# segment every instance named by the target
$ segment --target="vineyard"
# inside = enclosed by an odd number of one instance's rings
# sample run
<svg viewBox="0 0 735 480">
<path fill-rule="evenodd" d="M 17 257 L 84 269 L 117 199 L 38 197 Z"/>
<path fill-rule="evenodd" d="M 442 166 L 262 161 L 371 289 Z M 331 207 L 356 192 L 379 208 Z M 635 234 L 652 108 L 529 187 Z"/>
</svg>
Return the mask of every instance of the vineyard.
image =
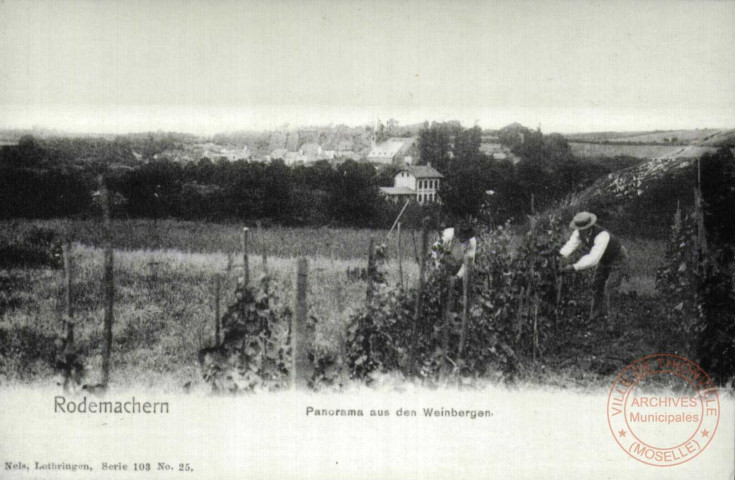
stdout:
<svg viewBox="0 0 735 480">
<path fill-rule="evenodd" d="M 249 245 L 249 279 L 244 283 L 242 253 L 186 253 L 176 250 L 115 250 L 115 300 L 111 347 L 110 382 L 115 385 L 167 390 L 261 391 L 287 388 L 294 379 L 292 326 L 299 318 L 298 304 L 299 278 L 305 278 L 306 320 L 298 334 L 302 345 L 308 345 L 300 364 L 304 382 L 309 388 L 339 390 L 359 382 L 377 386 L 388 381 L 417 381 L 428 386 L 472 385 L 487 381 L 512 382 L 525 379 L 536 382 L 584 384 L 603 381 L 628 360 L 664 346 L 657 314 L 662 305 L 653 288 L 655 266 L 649 259 L 662 249 L 661 245 L 637 243 L 632 250 L 640 256 L 639 265 L 619 297 L 613 335 L 601 324 L 588 323 L 587 276 L 561 276 L 556 253 L 566 234 L 559 219 L 541 219 L 523 235 L 514 234 L 508 226 L 480 231 L 480 248 L 466 294 L 461 281 L 452 286 L 441 264 L 441 248 L 430 248 L 436 237 L 431 231 L 402 234 L 402 242 L 425 258 L 422 287 L 416 255 L 398 255 L 398 238 L 395 234 L 385 246 L 376 241 L 370 263 L 367 249 L 348 260 L 321 255 L 309 258 L 305 276 L 298 277 L 298 259 L 262 255 L 258 232 L 253 230 Z M 62 249 L 57 244 L 46 267 L 8 268 L 3 275 L 2 371 L 5 382 L 60 382 L 58 373 L 76 377 L 71 380 L 90 389 L 99 384 L 104 338 L 104 255 L 101 249 L 74 242 L 71 247 L 71 312 L 66 310 Z M 73 352 L 58 339 L 70 314 L 74 323 Z M 25 236 L 39 237 L 31 228 Z"/>
</svg>

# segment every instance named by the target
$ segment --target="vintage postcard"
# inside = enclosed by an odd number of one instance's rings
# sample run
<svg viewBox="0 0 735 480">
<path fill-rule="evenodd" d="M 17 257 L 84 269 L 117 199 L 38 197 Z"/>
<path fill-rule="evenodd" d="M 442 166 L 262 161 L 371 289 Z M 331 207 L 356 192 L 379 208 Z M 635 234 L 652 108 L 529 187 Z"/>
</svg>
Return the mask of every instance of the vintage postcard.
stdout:
<svg viewBox="0 0 735 480">
<path fill-rule="evenodd" d="M 0 479 L 486 479 L 490 478 L 731 479 L 735 476 L 735 54 L 735 1 L 391 1 L 0 0 Z"/>
</svg>

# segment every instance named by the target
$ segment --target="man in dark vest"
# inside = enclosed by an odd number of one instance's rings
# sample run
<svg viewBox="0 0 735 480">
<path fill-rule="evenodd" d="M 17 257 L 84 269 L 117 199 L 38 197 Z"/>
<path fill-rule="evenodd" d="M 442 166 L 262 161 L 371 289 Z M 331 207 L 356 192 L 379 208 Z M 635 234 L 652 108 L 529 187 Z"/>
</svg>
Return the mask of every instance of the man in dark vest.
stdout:
<svg viewBox="0 0 735 480">
<path fill-rule="evenodd" d="M 560 250 L 560 254 L 566 258 L 581 246 L 589 251 L 575 263 L 562 268 L 566 271 L 577 271 L 597 267 L 592 284 L 593 296 L 590 319 L 595 319 L 605 314 L 605 288 L 609 278 L 615 275 L 610 287 L 615 288 L 619 287 L 627 265 L 628 256 L 625 248 L 615 236 L 605 229 L 596 224 L 597 219 L 594 214 L 587 212 L 579 212 L 572 221 L 569 227 L 574 230 L 569 240 Z"/>
</svg>

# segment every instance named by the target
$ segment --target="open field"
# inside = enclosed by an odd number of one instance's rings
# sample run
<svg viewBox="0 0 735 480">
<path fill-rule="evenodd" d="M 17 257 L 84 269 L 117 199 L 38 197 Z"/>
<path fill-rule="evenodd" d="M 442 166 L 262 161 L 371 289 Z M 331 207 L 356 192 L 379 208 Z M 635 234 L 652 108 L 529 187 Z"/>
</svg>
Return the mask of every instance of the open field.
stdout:
<svg viewBox="0 0 735 480">
<path fill-rule="evenodd" d="M 242 260 L 238 253 L 232 256 L 234 266 L 227 272 L 228 254 L 214 249 L 216 245 L 229 246 L 234 253 L 238 250 L 237 229 L 231 226 L 166 223 L 164 242 L 194 245 L 204 251 L 183 251 L 179 249 L 117 249 L 115 255 L 115 315 L 113 337 L 112 384 L 177 392 L 186 381 L 204 389 L 196 360 L 197 350 L 214 344 L 214 275 L 222 273 L 221 313 L 233 302 L 236 282 L 241 270 Z M 13 383 L 51 382 L 53 374 L 50 364 L 54 339 L 61 330 L 63 303 L 62 271 L 46 269 L 14 269 L 4 272 L 11 285 L 0 321 L 3 348 L 0 367 L 4 379 Z M 570 332 L 564 345 L 557 345 L 547 358 L 552 371 L 530 369 L 526 373 L 530 381 L 551 384 L 598 382 L 598 370 L 611 374 L 619 358 L 627 358 L 633 352 L 645 354 L 657 349 L 656 320 L 643 325 L 633 319 L 641 315 L 620 314 L 626 333 L 618 339 L 610 341 L 600 325 L 591 325 L 583 331 Z M 350 233 L 324 230 L 325 237 L 337 239 L 342 235 L 360 248 L 339 244 L 336 248 L 345 258 L 311 255 L 309 270 L 309 313 L 319 319 L 316 329 L 316 342 L 324 350 L 334 352 L 350 312 L 359 307 L 365 299 L 366 282 L 347 279 L 346 269 L 364 266 L 370 231 Z M 101 249 L 83 244 L 97 242 L 92 223 L 76 223 L 78 240 L 74 245 L 74 310 L 77 321 L 76 340 L 90 368 L 91 381 L 95 381 L 100 369 L 103 309 L 102 292 L 103 257 Z M 623 285 L 626 300 L 620 311 L 634 314 L 643 308 L 655 313 L 655 269 L 661 261 L 663 246 L 660 242 L 644 240 L 624 240 L 632 257 L 632 279 Z M 294 297 L 296 260 L 291 257 L 268 256 L 268 269 L 279 283 L 284 301 L 291 302 Z M 318 231 L 275 229 L 264 234 L 300 239 L 305 243 L 316 238 Z M 138 221 L 127 239 L 127 247 L 143 241 L 150 226 Z M 415 284 L 418 268 L 413 260 L 404 259 L 405 280 L 409 284 Z M 254 255 L 250 260 L 251 278 L 257 279 L 263 272 L 261 257 Z M 398 281 L 397 263 L 393 254 L 387 268 L 390 284 Z M 282 244 L 273 246 L 284 252 L 297 252 L 292 246 Z M 229 241 L 212 232 L 222 232 L 232 237 Z M 53 226 L 55 222 L 32 222 L 38 225 Z M 614 359 L 605 364 L 605 354 Z M 394 252 L 395 244 L 389 246 L 389 253 Z M 125 229 L 118 222 L 116 230 Z"/>
<path fill-rule="evenodd" d="M 644 159 L 649 159 L 678 156 L 685 156 L 689 158 L 699 157 L 707 152 L 714 152 L 717 148 L 709 147 L 658 145 L 636 145 L 609 143 L 605 144 L 599 143 L 583 143 L 570 141 L 569 144 L 574 155 L 578 157 L 604 157 L 627 156 Z"/>
<path fill-rule="evenodd" d="M 571 141 L 598 142 L 628 142 L 663 143 L 674 137 L 680 142 L 701 142 L 706 140 L 719 133 L 728 133 L 719 129 L 687 129 L 685 130 L 670 130 L 630 132 L 597 132 L 568 134 L 566 138 Z"/>
<path fill-rule="evenodd" d="M 337 228 L 302 228 L 268 227 L 258 231 L 254 224 L 227 224 L 171 220 L 116 220 L 112 223 L 115 248 L 123 250 L 176 250 L 193 253 L 210 253 L 239 252 L 241 248 L 241 230 L 245 225 L 251 229 L 250 252 L 259 258 L 265 249 L 269 257 L 294 258 L 302 255 L 331 257 L 344 260 L 362 258 L 366 256 L 371 235 L 377 243 L 385 241 L 388 230 Z M 103 232 L 100 221 L 90 220 L 33 220 L 27 221 L 0 222 L 0 239 L 22 236 L 23 232 L 35 227 L 47 228 L 69 236 L 72 240 L 87 246 L 98 247 L 103 243 Z M 414 254 L 411 232 L 404 230 L 402 249 L 404 258 L 412 258 Z M 395 253 L 397 246 L 397 236 L 395 230 L 391 237 L 391 254 Z M 414 232 L 415 240 L 419 241 L 418 232 Z"/>
</svg>

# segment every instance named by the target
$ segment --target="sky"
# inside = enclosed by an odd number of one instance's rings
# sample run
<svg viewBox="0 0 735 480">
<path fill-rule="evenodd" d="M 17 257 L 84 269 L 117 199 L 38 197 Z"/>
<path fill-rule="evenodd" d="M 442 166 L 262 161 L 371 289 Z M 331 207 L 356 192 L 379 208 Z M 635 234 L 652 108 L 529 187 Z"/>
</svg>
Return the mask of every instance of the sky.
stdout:
<svg viewBox="0 0 735 480">
<path fill-rule="evenodd" d="M 72 132 L 105 133 L 168 130 L 205 134 L 235 130 L 276 128 L 283 125 L 369 124 L 394 118 L 402 124 L 457 119 L 467 126 L 498 128 L 515 121 L 547 131 L 567 132 L 735 127 L 735 0 L 691 1 L 421 1 L 206 1 L 161 0 L 33 1 L 0 0 L 0 128 L 42 127 Z"/>
</svg>

